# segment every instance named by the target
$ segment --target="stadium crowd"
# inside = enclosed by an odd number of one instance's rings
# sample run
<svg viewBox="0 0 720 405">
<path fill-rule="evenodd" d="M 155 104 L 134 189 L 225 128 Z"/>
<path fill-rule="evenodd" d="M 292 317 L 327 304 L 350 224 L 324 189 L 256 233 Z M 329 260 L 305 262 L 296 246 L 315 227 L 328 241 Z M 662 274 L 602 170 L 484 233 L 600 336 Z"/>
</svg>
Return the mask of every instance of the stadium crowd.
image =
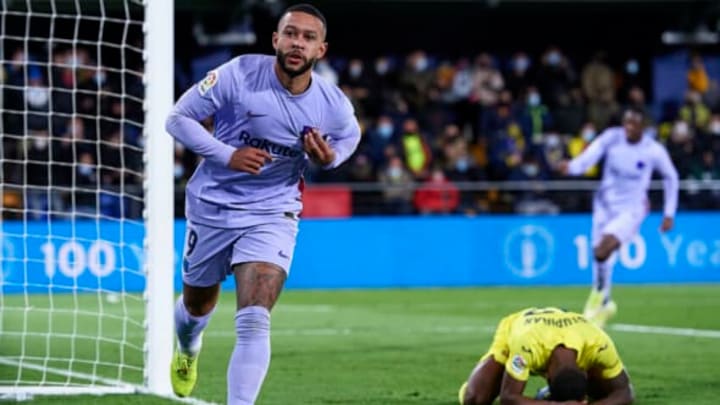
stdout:
<svg viewBox="0 0 720 405">
<path fill-rule="evenodd" d="M 695 180 L 697 184 L 720 178 L 720 90 L 717 82 L 708 77 L 701 54 L 692 54 L 686 74 L 687 92 L 656 112 L 646 96 L 649 71 L 639 68 L 649 61 L 628 60 L 621 69 L 613 69 L 601 51 L 581 64 L 553 45 L 536 57 L 520 51 L 504 58 L 485 53 L 453 60 L 439 59 L 419 50 L 400 57 L 380 56 L 367 61 L 359 58 L 321 60 L 314 69 L 326 79 L 338 84 L 353 102 L 364 134 L 357 152 L 342 168 L 332 171 L 311 170 L 307 175 L 309 183 L 347 183 L 353 191 L 353 214 L 379 214 L 513 212 L 552 212 L 588 209 L 590 193 L 552 193 L 540 183 L 522 191 L 472 187 L 479 181 L 540 181 L 560 178 L 554 168 L 559 159 L 575 157 L 606 127 L 618 124 L 621 110 L 630 105 L 646 111 L 648 135 L 657 137 L 666 145 L 683 180 Z M 133 202 L 140 197 L 142 152 L 142 67 L 120 71 L 100 66 L 89 49 L 55 51 L 51 64 L 30 62 L 40 60 L 18 48 L 0 70 L 3 87 L 3 175 L 7 190 L 3 196 L 4 207 L 28 208 L 37 218 L 45 209 L 65 213 L 69 207 L 114 217 L 139 214 Z M 681 197 L 681 209 L 707 209 L 720 207 L 720 190 L 687 188 Z M 175 152 L 175 178 L 180 191 L 198 159 L 178 145 Z M 182 193 L 176 197 L 177 215 L 182 215 Z M 598 178 L 598 167 L 587 172 L 586 178 Z M 357 187 L 357 182 L 375 187 Z M 48 194 L 47 184 L 55 186 Z"/>
<path fill-rule="evenodd" d="M 93 48 L 78 47 L 54 50 L 51 60 L 43 59 L 42 53 L 27 53 L 23 46 L 9 52 L 9 58 L 0 70 L 0 82 L 2 86 L 2 172 L 4 217 L 19 218 L 26 212 L 29 218 L 46 218 L 49 212 L 59 218 L 74 213 L 112 217 L 140 217 L 142 208 L 142 123 L 144 118 L 143 103 L 142 65 L 136 62 L 122 69 L 106 67 L 99 63 Z"/>
<path fill-rule="evenodd" d="M 549 195 L 541 186 L 520 193 L 462 192 L 452 184 L 483 180 L 492 181 L 547 180 L 560 178 L 554 168 L 559 159 L 575 157 L 606 127 L 619 124 L 620 111 L 632 105 L 646 112 L 649 135 L 659 137 L 668 149 L 683 179 L 702 181 L 720 179 L 717 158 L 720 147 L 720 95 L 717 82 L 709 79 L 700 55 L 692 55 L 686 77 L 688 89 L 676 105 L 668 104 L 656 115 L 647 98 L 639 61 L 631 59 L 619 72 L 611 68 L 604 53 L 598 52 L 579 69 L 560 48 L 551 46 L 535 59 L 524 52 L 518 52 L 503 60 L 486 53 L 453 61 L 435 59 L 418 50 L 397 61 L 382 55 L 371 62 L 353 58 L 342 64 L 319 63 L 317 69 L 323 76 L 338 83 L 354 102 L 364 130 L 364 137 L 358 152 L 342 170 L 332 173 L 315 172 L 314 181 L 353 182 L 379 182 L 384 185 L 384 213 L 433 212 L 479 212 L 486 211 L 555 212 L 559 209 L 588 209 L 587 200 L 577 198 L 579 193 Z M 720 191 L 690 191 L 691 198 L 683 198 L 684 207 L 697 209 L 718 207 Z M 596 168 L 587 173 L 587 178 L 597 178 L 600 169 Z M 402 186 L 420 182 L 419 190 Z"/>
</svg>

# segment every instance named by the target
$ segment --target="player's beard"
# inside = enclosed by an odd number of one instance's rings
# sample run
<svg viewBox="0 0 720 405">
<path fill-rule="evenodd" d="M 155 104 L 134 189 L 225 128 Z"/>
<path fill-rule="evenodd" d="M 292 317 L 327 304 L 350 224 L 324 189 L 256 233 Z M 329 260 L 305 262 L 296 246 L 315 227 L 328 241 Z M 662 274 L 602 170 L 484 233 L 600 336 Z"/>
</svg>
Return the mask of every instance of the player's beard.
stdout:
<svg viewBox="0 0 720 405">
<path fill-rule="evenodd" d="M 280 67 L 286 74 L 292 78 L 299 76 L 311 69 L 314 65 L 318 59 L 312 58 L 307 61 L 297 69 L 292 69 L 288 67 L 286 61 L 289 54 L 285 53 L 278 49 L 276 52 L 276 56 Z"/>
</svg>

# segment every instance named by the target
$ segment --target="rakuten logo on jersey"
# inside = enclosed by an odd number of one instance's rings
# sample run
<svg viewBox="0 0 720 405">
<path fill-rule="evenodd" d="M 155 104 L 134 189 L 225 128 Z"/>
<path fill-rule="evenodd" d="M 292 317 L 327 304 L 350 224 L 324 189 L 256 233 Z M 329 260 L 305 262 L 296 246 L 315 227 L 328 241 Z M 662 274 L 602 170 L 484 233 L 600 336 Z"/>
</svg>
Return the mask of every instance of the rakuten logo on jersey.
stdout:
<svg viewBox="0 0 720 405">
<path fill-rule="evenodd" d="M 284 145 L 279 144 L 265 139 L 254 137 L 246 131 L 242 131 L 238 139 L 245 145 L 264 150 L 273 155 L 295 158 L 301 155 L 302 150 L 297 149 Z"/>
</svg>

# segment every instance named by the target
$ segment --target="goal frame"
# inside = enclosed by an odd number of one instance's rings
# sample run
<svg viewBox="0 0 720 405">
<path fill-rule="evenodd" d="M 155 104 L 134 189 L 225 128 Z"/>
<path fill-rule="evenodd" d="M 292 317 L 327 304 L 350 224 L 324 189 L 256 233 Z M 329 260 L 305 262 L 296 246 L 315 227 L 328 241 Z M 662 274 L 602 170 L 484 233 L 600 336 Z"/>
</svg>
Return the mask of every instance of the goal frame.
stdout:
<svg viewBox="0 0 720 405">
<path fill-rule="evenodd" d="M 89 395 L 144 393 L 173 398 L 169 370 L 174 345 L 173 302 L 174 256 L 166 252 L 173 252 L 174 212 L 173 139 L 166 133 L 164 123 L 172 107 L 174 98 L 173 74 L 174 70 L 174 0 L 142 0 L 144 11 L 143 31 L 145 44 L 143 52 L 144 68 L 144 120 L 143 134 L 145 141 L 143 156 L 144 169 L 143 186 L 145 204 L 143 215 L 145 229 L 143 270 L 145 275 L 145 321 L 143 383 L 139 385 L 93 375 L 73 372 L 72 377 L 89 382 L 87 386 L 0 386 L 0 399 L 25 400 L 37 395 Z M 53 372 L 46 367 L 24 363 L 22 367 Z M 56 370 L 58 374 L 67 374 L 67 370 Z M 12 365 L 1 360 L 0 364 Z"/>
</svg>

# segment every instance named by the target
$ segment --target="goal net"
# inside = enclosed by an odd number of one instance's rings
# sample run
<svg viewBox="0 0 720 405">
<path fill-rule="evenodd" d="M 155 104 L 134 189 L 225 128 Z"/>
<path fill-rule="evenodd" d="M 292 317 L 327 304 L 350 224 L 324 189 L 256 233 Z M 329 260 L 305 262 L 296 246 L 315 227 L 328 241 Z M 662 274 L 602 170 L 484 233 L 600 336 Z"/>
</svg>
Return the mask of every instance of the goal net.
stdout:
<svg viewBox="0 0 720 405">
<path fill-rule="evenodd" d="M 169 395 L 168 369 L 172 345 L 172 282 L 173 278 L 172 237 L 172 141 L 164 132 L 162 122 L 172 101 L 172 0 L 0 0 L 0 167 L 0 396 L 17 398 L 40 394 L 147 392 Z"/>
</svg>

